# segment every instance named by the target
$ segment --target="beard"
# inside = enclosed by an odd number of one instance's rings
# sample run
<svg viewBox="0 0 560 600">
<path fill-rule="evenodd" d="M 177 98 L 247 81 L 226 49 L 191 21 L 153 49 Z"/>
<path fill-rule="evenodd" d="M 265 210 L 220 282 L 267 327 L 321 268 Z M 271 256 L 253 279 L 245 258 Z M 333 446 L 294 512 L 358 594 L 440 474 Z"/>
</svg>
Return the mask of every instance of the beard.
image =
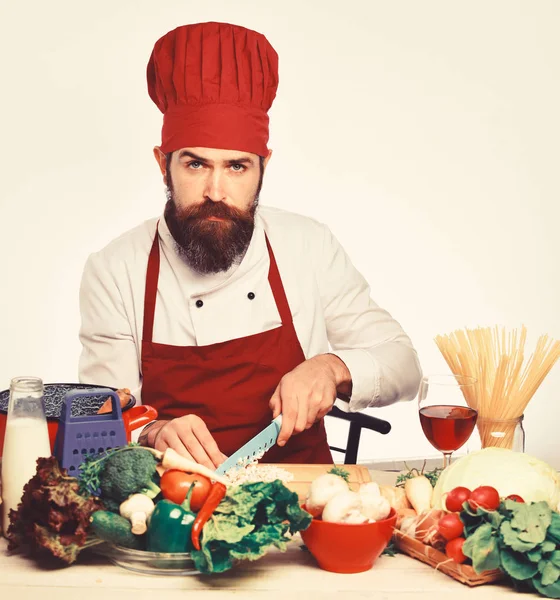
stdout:
<svg viewBox="0 0 560 600">
<path fill-rule="evenodd" d="M 211 274 L 229 270 L 233 266 L 241 262 L 251 241 L 254 229 L 254 219 L 258 203 L 259 191 L 258 189 L 249 209 L 244 211 L 220 202 L 205 199 L 203 203 L 180 209 L 175 197 L 171 180 L 167 192 L 167 201 L 164 214 L 169 229 L 174 239 L 178 254 L 192 269 L 201 274 Z M 222 219 L 221 221 L 211 221 L 210 216 Z"/>
</svg>

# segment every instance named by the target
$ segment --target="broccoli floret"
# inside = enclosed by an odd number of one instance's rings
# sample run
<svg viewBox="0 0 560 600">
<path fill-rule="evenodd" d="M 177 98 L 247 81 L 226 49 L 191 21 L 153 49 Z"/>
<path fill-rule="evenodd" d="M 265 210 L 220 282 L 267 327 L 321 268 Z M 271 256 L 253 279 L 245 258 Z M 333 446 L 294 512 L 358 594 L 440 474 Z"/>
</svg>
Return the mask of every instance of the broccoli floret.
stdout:
<svg viewBox="0 0 560 600">
<path fill-rule="evenodd" d="M 103 498 L 102 502 L 106 511 L 112 512 L 118 514 L 120 513 L 120 505 L 121 503 L 117 501 L 107 497 L 106 497 L 104 498 Z"/>
<path fill-rule="evenodd" d="M 132 494 L 141 492 L 153 498 L 160 492 L 160 488 L 154 483 L 153 479 L 157 474 L 156 468 L 157 460 L 150 452 L 141 448 L 133 448 L 129 447 L 120 451 L 116 451 L 105 460 L 104 468 L 99 477 L 102 498 L 109 498 L 120 503 L 127 499 Z"/>
</svg>

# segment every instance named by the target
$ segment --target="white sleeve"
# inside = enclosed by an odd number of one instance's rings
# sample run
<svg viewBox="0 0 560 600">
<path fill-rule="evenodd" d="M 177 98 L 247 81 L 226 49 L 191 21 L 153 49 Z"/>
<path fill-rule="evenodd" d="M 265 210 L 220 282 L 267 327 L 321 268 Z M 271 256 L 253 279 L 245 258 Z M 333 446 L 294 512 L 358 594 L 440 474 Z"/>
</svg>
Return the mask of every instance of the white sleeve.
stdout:
<svg viewBox="0 0 560 600">
<path fill-rule="evenodd" d="M 126 313 L 114 270 L 100 254 L 92 254 L 85 265 L 80 288 L 80 300 L 81 326 L 79 336 L 82 346 L 82 350 L 79 362 L 79 382 L 118 388 L 129 388 L 136 399 L 137 403 L 141 403 L 140 392 L 141 388 L 140 369 L 137 347 L 132 332 L 131 324 Z"/>
<path fill-rule="evenodd" d="M 334 354 L 345 363 L 352 377 L 352 391 L 349 410 L 356 411 L 371 407 L 385 406 L 400 400 L 411 400 L 416 396 L 421 378 L 421 370 L 417 354 L 412 345 L 411 341 L 397 321 L 385 310 L 379 307 L 370 297 L 370 289 L 366 281 L 353 265 L 345 251 L 327 227 L 325 227 L 321 254 L 316 257 L 316 270 L 322 304 L 326 320 L 328 340 Z"/>
</svg>

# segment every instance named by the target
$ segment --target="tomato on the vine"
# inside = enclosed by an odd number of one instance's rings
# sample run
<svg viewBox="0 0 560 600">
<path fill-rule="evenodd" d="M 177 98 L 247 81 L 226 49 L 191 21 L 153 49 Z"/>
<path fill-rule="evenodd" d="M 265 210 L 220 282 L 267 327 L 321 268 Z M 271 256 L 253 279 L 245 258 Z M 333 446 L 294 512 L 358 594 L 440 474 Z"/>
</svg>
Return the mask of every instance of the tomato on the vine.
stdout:
<svg viewBox="0 0 560 600">
<path fill-rule="evenodd" d="M 186 473 L 179 470 L 168 470 L 162 476 L 159 484 L 164 498 L 180 505 L 186 498 L 189 489 L 193 486 L 193 491 L 190 497 L 190 507 L 192 511 L 198 512 L 203 505 L 212 487 L 211 481 L 203 475 Z"/>
</svg>

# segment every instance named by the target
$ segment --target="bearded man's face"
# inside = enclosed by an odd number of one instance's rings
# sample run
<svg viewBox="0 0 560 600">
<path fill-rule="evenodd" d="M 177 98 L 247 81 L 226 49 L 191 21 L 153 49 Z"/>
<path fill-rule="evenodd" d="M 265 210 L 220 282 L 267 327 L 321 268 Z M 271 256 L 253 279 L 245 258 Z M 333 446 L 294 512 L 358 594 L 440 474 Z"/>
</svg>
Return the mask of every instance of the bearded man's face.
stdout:
<svg viewBox="0 0 560 600">
<path fill-rule="evenodd" d="M 189 266 L 199 273 L 206 274 L 224 271 L 241 262 L 251 240 L 254 228 L 254 219 L 262 183 L 265 161 L 257 155 L 245 152 L 204 148 L 186 148 L 177 151 L 167 158 L 166 167 L 167 194 L 168 198 L 165 209 L 165 219 L 180 255 Z"/>
</svg>

